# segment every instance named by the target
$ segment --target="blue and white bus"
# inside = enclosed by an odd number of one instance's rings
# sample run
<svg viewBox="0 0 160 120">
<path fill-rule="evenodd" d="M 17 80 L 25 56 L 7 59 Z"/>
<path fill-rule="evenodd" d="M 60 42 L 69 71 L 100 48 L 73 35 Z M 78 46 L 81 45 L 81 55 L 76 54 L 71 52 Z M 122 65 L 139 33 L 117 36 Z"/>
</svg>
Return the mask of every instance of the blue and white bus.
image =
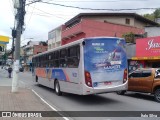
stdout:
<svg viewBox="0 0 160 120">
<path fill-rule="evenodd" d="M 34 56 L 32 60 L 34 69 L 35 77 L 35 81 L 45 86 L 55 89 L 56 94 L 59 95 L 63 92 L 76 94 L 81 95 L 85 95 L 102 93 L 119 91 L 122 90 L 126 90 L 128 85 L 127 76 L 127 58 L 125 48 L 125 41 L 123 38 L 111 37 L 94 37 L 92 38 L 86 38 L 64 45 Z"/>
</svg>

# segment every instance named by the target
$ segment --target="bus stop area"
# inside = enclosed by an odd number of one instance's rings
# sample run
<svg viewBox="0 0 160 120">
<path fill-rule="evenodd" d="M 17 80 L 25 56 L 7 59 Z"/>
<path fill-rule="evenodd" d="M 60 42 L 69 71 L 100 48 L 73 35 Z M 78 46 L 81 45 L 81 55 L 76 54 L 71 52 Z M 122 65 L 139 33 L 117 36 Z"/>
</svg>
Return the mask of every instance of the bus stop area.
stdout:
<svg viewBox="0 0 160 120">
<path fill-rule="evenodd" d="M 41 114 L 36 114 L 32 115 L 30 113 L 28 118 L 28 112 L 27 115 L 25 114 L 22 116 L 22 113 L 24 113 L 26 112 L 24 111 L 31 112 L 31 113 L 35 111 L 35 112 L 37 111 L 41 112 L 48 111 L 53 111 L 49 106 L 42 101 L 39 97 L 34 94 L 32 90 L 24 87 L 25 86 L 20 86 L 17 93 L 13 93 L 11 92 L 12 86 L 11 87 L 12 81 L 11 83 L 12 79 L 7 77 L 7 72 L 2 69 L 0 69 L 0 111 L 1 111 L 0 115 L 0 119 L 4 120 L 6 119 L 8 120 L 9 117 L 13 117 L 9 119 L 15 120 L 19 119 L 36 120 L 56 120 L 61 118 L 51 117 L 41 117 Z M 18 117 L 18 114 L 13 114 L 13 112 L 17 112 L 21 113 Z M 9 113 L 11 113 L 12 111 L 12 114 Z M 22 118 L 17 118 L 20 117 Z"/>
</svg>

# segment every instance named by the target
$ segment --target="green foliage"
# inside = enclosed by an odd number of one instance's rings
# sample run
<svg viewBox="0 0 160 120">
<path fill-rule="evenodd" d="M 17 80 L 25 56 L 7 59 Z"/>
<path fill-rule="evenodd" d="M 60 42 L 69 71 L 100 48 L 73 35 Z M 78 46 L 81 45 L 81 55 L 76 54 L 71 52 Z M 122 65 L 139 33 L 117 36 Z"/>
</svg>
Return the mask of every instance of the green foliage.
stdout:
<svg viewBox="0 0 160 120">
<path fill-rule="evenodd" d="M 153 13 L 149 14 L 145 14 L 142 16 L 150 20 L 155 21 L 156 18 L 160 18 L 160 8 L 156 9 Z"/>
<path fill-rule="evenodd" d="M 142 16 L 150 20 L 154 21 L 155 18 L 153 13 L 151 14 L 145 14 Z"/>
<path fill-rule="evenodd" d="M 157 9 L 153 12 L 155 13 L 153 13 L 155 18 L 160 18 L 160 8 Z"/>
<path fill-rule="evenodd" d="M 8 59 L 8 55 L 5 53 L 2 57 L 2 59 L 7 60 Z"/>
<path fill-rule="evenodd" d="M 129 32 L 124 34 L 123 33 L 122 37 L 125 38 L 126 42 L 129 43 L 134 43 L 134 33 L 133 32 Z"/>
</svg>

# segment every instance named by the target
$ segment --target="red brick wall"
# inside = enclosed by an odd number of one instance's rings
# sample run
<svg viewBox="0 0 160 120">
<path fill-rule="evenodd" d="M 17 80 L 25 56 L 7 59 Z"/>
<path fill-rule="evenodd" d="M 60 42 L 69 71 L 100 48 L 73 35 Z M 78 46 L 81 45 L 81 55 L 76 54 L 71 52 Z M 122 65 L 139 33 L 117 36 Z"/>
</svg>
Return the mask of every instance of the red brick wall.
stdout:
<svg viewBox="0 0 160 120">
<path fill-rule="evenodd" d="M 118 37 L 122 37 L 123 34 L 128 32 L 132 32 L 137 34 L 141 34 L 145 32 L 143 31 L 145 30 L 134 27 L 122 25 L 115 24 L 106 22 L 104 23 L 105 22 L 101 22 L 90 20 L 83 20 L 82 27 L 83 25 L 83 30 L 85 31 L 86 35 L 86 37 L 90 37 L 103 36 L 107 36 L 114 37 L 116 33 L 117 38 Z"/>
<path fill-rule="evenodd" d="M 35 56 L 38 52 L 39 53 L 47 51 L 47 46 L 38 45 L 34 45 L 33 55 L 34 54 Z"/>
<path fill-rule="evenodd" d="M 80 33 L 75 36 L 77 37 L 71 37 L 70 39 L 66 39 L 62 40 L 61 45 L 64 45 L 71 42 L 78 40 L 82 38 L 85 38 L 86 34 L 85 36 L 85 33 Z"/>
<path fill-rule="evenodd" d="M 68 35 L 68 36 L 73 34 L 76 33 L 77 30 L 82 32 L 84 33 L 78 34 L 75 36 L 70 38 L 64 39 L 62 39 L 62 45 L 72 42 L 76 40 L 78 40 L 82 38 L 88 37 L 92 37 L 103 36 L 115 37 L 116 34 L 116 37 L 122 37 L 123 34 L 128 32 L 132 32 L 136 34 L 143 34 L 145 30 L 134 27 L 122 25 L 116 24 L 105 22 L 106 23 L 102 22 L 96 21 L 95 20 L 83 19 L 80 23 L 76 25 L 71 28 L 65 30 L 63 29 L 65 31 L 62 31 L 62 38 L 63 38 Z"/>
</svg>

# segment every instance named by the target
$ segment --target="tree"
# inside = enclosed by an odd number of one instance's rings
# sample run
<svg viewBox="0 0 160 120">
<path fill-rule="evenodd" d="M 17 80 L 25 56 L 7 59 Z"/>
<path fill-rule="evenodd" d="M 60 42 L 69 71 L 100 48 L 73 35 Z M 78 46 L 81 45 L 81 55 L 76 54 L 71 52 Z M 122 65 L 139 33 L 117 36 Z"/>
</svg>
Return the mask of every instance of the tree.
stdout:
<svg viewBox="0 0 160 120">
<path fill-rule="evenodd" d="M 128 43 L 134 43 L 135 42 L 134 37 L 134 33 L 130 32 L 123 34 L 122 37 L 125 38 L 127 44 Z"/>
<path fill-rule="evenodd" d="M 151 14 L 145 14 L 142 16 L 150 20 L 154 21 L 155 18 L 153 13 Z"/>
<path fill-rule="evenodd" d="M 160 18 L 160 8 L 156 9 L 153 13 L 149 14 L 145 14 L 142 16 L 150 20 L 155 21 L 156 18 Z"/>
<path fill-rule="evenodd" d="M 155 13 L 153 13 L 155 18 L 160 18 L 160 8 L 157 9 L 153 12 Z"/>
</svg>

